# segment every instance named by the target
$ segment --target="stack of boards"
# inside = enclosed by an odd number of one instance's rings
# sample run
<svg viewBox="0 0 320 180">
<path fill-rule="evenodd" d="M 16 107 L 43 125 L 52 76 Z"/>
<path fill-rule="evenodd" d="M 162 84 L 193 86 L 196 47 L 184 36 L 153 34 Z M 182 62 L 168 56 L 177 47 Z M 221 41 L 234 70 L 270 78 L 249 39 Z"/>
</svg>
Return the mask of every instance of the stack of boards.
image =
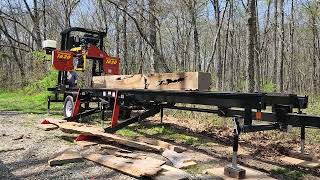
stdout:
<svg viewBox="0 0 320 180">
<path fill-rule="evenodd" d="M 211 73 L 195 72 L 179 72 L 177 73 L 168 73 L 146 74 L 122 75 L 115 75 L 97 76 L 93 77 L 93 88 L 119 89 L 138 89 L 161 90 L 194 90 L 205 91 L 209 90 L 211 83 Z"/>
<path fill-rule="evenodd" d="M 53 159 L 48 160 L 50 166 L 62 165 L 69 163 L 81 162 L 85 160 L 89 160 L 131 176 L 139 178 L 146 177 L 157 180 L 176 179 L 188 179 L 191 175 L 179 168 L 184 168 L 196 165 L 196 162 L 182 152 L 186 151 L 188 149 L 159 140 L 142 137 L 139 137 L 135 139 L 129 139 L 112 134 L 105 133 L 103 129 L 101 128 L 75 122 L 68 122 L 64 120 L 46 118 L 42 123 L 37 125 L 40 128 L 44 130 L 53 130 L 53 126 L 67 133 L 74 133 L 87 136 L 88 140 L 84 141 L 76 141 L 80 148 L 70 148 L 64 149 L 55 154 Z M 156 153 L 160 154 L 171 162 L 173 166 L 166 165 L 166 161 L 162 159 L 157 159 L 151 156 L 148 152 Z M 128 147 L 132 150 L 123 149 L 123 147 Z M 139 152 L 132 152 L 133 149 L 139 150 Z M 115 144 L 120 145 L 120 147 L 114 146 Z"/>
</svg>

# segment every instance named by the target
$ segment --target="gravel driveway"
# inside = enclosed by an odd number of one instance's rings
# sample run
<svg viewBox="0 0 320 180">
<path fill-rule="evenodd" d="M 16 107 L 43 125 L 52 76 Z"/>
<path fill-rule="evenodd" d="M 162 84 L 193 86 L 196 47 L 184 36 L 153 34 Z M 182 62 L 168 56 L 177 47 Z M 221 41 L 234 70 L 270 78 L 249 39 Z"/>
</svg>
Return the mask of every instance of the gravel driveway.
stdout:
<svg viewBox="0 0 320 180">
<path fill-rule="evenodd" d="M 48 161 L 59 149 L 75 145 L 67 141 L 72 139 L 72 135 L 64 133 L 59 130 L 56 130 L 47 132 L 35 128 L 35 125 L 46 115 L 40 115 L 24 114 L 12 112 L 0 112 L 0 179 L 112 179 L 123 180 L 136 179 L 88 161 L 60 166 L 52 167 L 48 166 Z M 9 149 L 13 151 L 5 151 Z"/>
</svg>

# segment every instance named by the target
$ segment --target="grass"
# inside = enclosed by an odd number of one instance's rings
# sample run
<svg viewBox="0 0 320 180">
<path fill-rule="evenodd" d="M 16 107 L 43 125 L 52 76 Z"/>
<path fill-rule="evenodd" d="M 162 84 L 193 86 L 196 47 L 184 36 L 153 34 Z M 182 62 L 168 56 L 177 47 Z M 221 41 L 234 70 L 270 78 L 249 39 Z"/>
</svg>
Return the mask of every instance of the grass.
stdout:
<svg viewBox="0 0 320 180">
<path fill-rule="evenodd" d="M 284 179 L 293 180 L 299 180 L 304 179 L 302 178 L 306 175 L 304 173 L 299 171 L 287 169 L 288 168 L 279 168 L 275 169 L 272 169 L 271 172 L 272 174 L 279 175 L 283 176 Z"/>
<path fill-rule="evenodd" d="M 117 134 L 128 137 L 134 137 L 147 135 L 148 136 L 166 139 L 186 144 L 195 146 L 202 145 L 206 143 L 206 140 L 203 139 L 189 134 L 184 132 L 177 132 L 177 130 L 167 125 L 155 124 L 156 125 L 148 126 L 139 125 L 131 126 L 127 127 L 118 131 L 117 130 Z"/>
<path fill-rule="evenodd" d="M 55 86 L 55 82 L 57 73 L 51 70 L 46 76 L 46 77 L 27 86 L 25 88 L 13 91 L 0 91 L 0 110 L 7 111 L 19 111 L 27 113 L 47 113 L 47 98 L 50 93 L 47 92 L 47 88 Z M 51 107 L 52 111 L 62 111 L 62 105 L 54 104 L 53 102 Z"/>
</svg>

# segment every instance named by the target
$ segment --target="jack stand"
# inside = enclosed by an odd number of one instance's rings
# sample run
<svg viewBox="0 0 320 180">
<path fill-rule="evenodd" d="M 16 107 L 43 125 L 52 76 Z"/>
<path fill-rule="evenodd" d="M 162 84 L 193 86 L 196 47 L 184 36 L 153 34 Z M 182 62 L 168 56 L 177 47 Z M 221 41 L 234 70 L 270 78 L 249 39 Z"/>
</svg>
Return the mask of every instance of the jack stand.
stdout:
<svg viewBox="0 0 320 180">
<path fill-rule="evenodd" d="M 309 154 L 305 152 L 305 126 L 301 126 L 300 130 L 301 130 L 300 148 L 300 150 L 298 151 L 291 151 L 289 152 L 289 156 L 291 156 L 291 157 L 300 159 L 308 161 L 312 161 L 314 158 Z"/>
<path fill-rule="evenodd" d="M 50 115 L 50 110 L 51 98 L 52 97 L 48 96 L 47 101 L 48 104 L 47 109 L 47 114 Z"/>
<path fill-rule="evenodd" d="M 104 127 L 105 113 L 105 105 L 103 104 L 100 105 L 101 111 L 101 127 Z"/>
<path fill-rule="evenodd" d="M 240 130 L 239 119 L 239 117 L 234 117 L 234 121 L 235 125 L 233 136 L 234 141 L 233 142 L 233 148 L 232 163 L 231 165 L 227 165 L 224 169 L 224 174 L 227 176 L 238 179 L 244 179 L 245 177 L 246 171 L 238 166 L 237 163 L 237 159 L 238 147 Z"/>
<path fill-rule="evenodd" d="M 162 125 L 163 122 L 163 108 L 161 108 L 160 111 L 160 121 Z"/>
</svg>

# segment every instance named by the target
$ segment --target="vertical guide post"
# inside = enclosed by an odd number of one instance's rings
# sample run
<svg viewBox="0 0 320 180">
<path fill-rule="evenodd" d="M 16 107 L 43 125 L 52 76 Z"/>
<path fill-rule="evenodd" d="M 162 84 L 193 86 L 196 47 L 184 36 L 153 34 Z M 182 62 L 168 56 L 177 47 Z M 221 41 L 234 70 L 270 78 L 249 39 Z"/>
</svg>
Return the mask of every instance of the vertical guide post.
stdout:
<svg viewBox="0 0 320 180">
<path fill-rule="evenodd" d="M 305 141 L 305 126 L 303 126 L 305 125 L 301 126 L 301 137 L 300 146 L 300 150 L 301 154 L 304 154 L 305 153 L 304 149 Z"/>
<path fill-rule="evenodd" d="M 52 97 L 48 96 L 47 103 L 48 103 L 47 110 L 47 114 L 50 114 L 50 108 L 51 98 Z"/>
<path fill-rule="evenodd" d="M 303 154 L 305 153 L 304 144 L 305 146 L 305 127 L 303 124 L 300 129 L 301 140 L 300 143 L 300 153 Z M 298 110 L 298 114 L 302 114 L 302 112 L 300 108 Z"/>
<path fill-rule="evenodd" d="M 247 108 L 246 108 L 244 112 L 244 125 L 252 125 L 252 110 Z"/>
<path fill-rule="evenodd" d="M 105 105 L 103 104 L 100 105 L 101 111 L 101 125 L 103 128 L 105 116 Z"/>
<path fill-rule="evenodd" d="M 163 108 L 161 108 L 160 111 L 160 119 L 162 125 L 163 122 Z"/>
<path fill-rule="evenodd" d="M 237 155 L 238 149 L 239 135 L 240 131 L 239 133 L 239 117 L 234 117 L 234 121 L 235 125 L 233 135 L 233 149 L 232 162 L 232 166 L 233 168 L 237 168 Z"/>
</svg>

